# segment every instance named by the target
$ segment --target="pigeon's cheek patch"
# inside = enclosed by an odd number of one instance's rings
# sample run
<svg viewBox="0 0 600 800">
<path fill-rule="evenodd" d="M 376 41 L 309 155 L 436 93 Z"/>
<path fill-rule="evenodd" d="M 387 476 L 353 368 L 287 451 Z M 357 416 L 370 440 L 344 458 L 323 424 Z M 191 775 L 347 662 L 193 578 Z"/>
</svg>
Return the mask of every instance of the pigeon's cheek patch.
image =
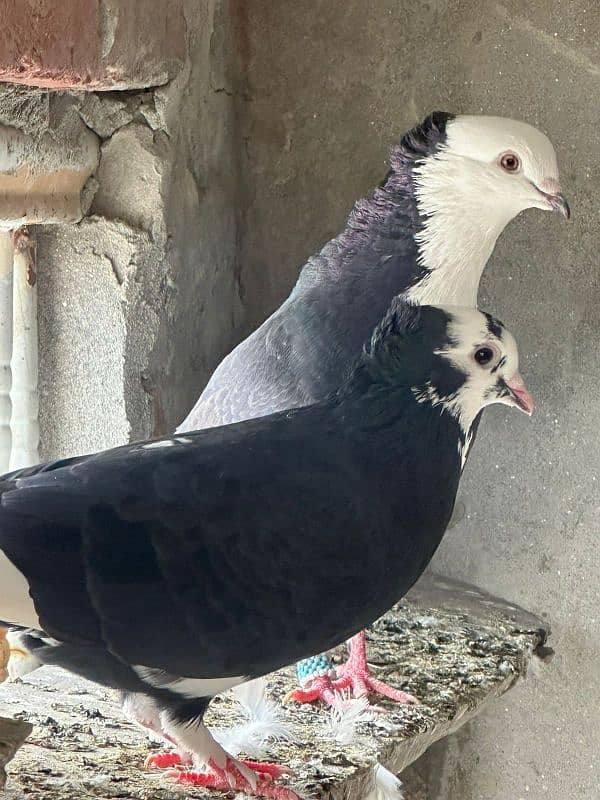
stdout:
<svg viewBox="0 0 600 800">
<path fill-rule="evenodd" d="M 29 585 L 23 575 L 0 549 L 0 619 L 6 622 L 25 627 L 40 628 L 40 622 L 29 592 Z"/>
</svg>

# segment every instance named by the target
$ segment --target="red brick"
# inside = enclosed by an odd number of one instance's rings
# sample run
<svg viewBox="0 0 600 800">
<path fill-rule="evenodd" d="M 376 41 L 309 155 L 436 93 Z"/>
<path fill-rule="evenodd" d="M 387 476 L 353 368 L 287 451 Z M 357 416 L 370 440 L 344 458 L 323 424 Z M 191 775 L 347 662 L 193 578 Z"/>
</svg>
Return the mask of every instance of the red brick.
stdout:
<svg viewBox="0 0 600 800">
<path fill-rule="evenodd" d="M 58 89 L 64 88 L 99 90 L 138 88 L 164 83 L 176 73 L 185 55 L 185 24 L 181 0 L 1 0 L 0 25 L 0 80 Z"/>
</svg>

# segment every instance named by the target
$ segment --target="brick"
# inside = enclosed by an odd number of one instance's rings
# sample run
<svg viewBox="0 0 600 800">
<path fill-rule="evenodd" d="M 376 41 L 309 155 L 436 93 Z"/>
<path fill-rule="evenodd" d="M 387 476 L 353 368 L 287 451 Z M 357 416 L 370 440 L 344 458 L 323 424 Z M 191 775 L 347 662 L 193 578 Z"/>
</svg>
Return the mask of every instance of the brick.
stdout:
<svg viewBox="0 0 600 800">
<path fill-rule="evenodd" d="M 185 23 L 182 6 L 183 0 L 3 0 L 0 15 L 0 80 L 53 89 L 100 90 L 131 89 L 163 84 L 176 74 L 185 56 Z"/>
</svg>

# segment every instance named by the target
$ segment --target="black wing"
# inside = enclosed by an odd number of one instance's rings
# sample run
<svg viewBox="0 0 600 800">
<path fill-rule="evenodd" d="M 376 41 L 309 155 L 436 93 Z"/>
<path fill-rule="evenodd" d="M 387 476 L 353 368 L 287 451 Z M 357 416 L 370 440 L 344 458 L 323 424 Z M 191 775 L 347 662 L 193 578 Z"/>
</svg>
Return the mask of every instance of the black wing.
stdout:
<svg viewBox="0 0 600 800">
<path fill-rule="evenodd" d="M 342 640 L 375 616 L 361 598 L 370 596 L 374 577 L 387 568 L 375 547 L 365 557 L 363 537 L 378 514 L 357 487 L 363 478 L 356 470 L 355 461 L 325 424 L 314 427 L 314 408 L 288 413 L 304 415 L 293 427 L 274 416 L 263 426 L 256 421 L 151 444 L 131 446 L 6 477 L 0 488 L 0 547 L 28 580 L 43 629 L 59 641 L 104 646 L 127 663 L 162 669 L 173 674 L 209 677 L 261 674 Z M 337 613 L 322 615 L 323 601 L 327 596 L 337 596 Z"/>
</svg>

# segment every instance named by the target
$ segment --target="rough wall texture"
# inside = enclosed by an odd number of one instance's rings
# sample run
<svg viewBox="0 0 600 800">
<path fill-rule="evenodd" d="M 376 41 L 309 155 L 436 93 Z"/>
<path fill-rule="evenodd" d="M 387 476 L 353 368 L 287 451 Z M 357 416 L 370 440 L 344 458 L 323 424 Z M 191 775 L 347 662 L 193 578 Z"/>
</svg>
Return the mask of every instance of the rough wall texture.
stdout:
<svg viewBox="0 0 600 800">
<path fill-rule="evenodd" d="M 99 165 L 87 188 L 89 216 L 78 225 L 37 228 L 40 318 L 40 364 L 42 457 L 54 457 L 106 447 L 170 430 L 183 418 L 219 359 L 231 346 L 241 309 L 236 274 L 236 213 L 237 169 L 233 99 L 220 88 L 228 73 L 228 18 L 216 4 L 190 2 L 185 6 L 190 54 L 177 78 L 165 87 L 145 91 L 76 95 L 80 116 L 101 141 Z M 49 106 L 48 118 L 61 95 L 37 94 L 38 105 Z M 49 123 L 40 111 L 41 125 Z"/>
<path fill-rule="evenodd" d="M 82 189 L 99 163 L 98 138 L 88 129 L 78 113 L 77 103 L 66 94 L 54 98 L 51 113 L 49 98 L 40 93 L 12 85 L 0 84 L 0 229 L 13 230 L 25 224 L 78 221 L 82 215 Z"/>
<path fill-rule="evenodd" d="M 597 135 L 600 94 L 600 7 L 585 2 L 420 2 L 385 0 L 340 2 L 291 0 L 275 4 L 254 0 L 245 4 L 247 23 L 243 48 L 248 80 L 238 104 L 243 117 L 245 200 L 240 272 L 251 325 L 261 321 L 288 292 L 304 259 L 339 229 L 353 201 L 384 177 L 387 148 L 404 129 L 433 108 L 514 116 L 537 124 L 551 136 L 558 150 L 565 190 L 573 201 L 575 224 L 561 226 L 549 215 L 533 211 L 513 223 L 503 235 L 482 286 L 481 302 L 510 324 L 522 343 L 523 370 L 539 404 L 532 422 L 496 409 L 487 414 L 463 486 L 467 518 L 448 534 L 436 567 L 468 579 L 551 618 L 557 657 L 538 682 L 526 685 L 472 724 L 470 733 L 451 740 L 422 771 L 433 778 L 429 800 L 588 800 L 599 795 L 600 696 L 597 535 L 599 526 L 597 429 L 600 338 L 597 203 L 600 163 Z"/>
</svg>

